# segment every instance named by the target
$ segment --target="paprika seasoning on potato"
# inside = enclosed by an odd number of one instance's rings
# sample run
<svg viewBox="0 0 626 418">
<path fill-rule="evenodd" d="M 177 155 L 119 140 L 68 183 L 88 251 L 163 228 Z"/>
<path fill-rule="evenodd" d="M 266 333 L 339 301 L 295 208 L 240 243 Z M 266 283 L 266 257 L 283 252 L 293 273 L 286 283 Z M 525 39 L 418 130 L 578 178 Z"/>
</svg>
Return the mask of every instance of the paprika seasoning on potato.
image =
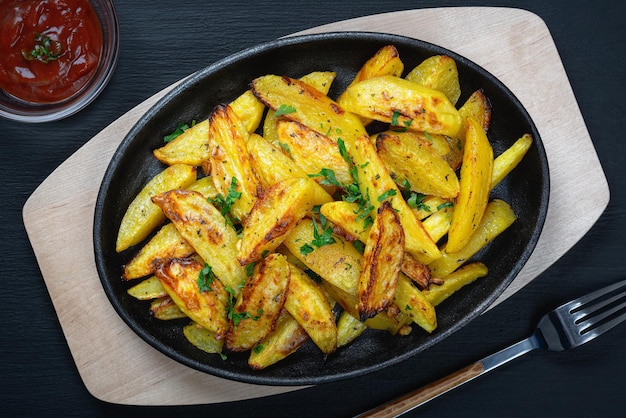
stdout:
<svg viewBox="0 0 626 418">
<path fill-rule="evenodd" d="M 103 35 L 99 20 L 89 0 L 0 0 L 0 88 L 7 94 L 23 101 L 41 104 L 61 102 L 80 92 L 94 75 L 98 67 L 103 46 Z"/>
</svg>

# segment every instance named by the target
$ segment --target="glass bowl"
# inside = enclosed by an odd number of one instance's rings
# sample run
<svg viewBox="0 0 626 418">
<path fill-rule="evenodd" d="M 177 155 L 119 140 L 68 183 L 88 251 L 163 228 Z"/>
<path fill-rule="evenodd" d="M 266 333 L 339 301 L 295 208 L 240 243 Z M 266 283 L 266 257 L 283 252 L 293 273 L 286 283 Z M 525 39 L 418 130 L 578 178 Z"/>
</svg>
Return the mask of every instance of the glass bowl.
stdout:
<svg viewBox="0 0 626 418">
<path fill-rule="evenodd" d="M 99 66 L 93 76 L 81 90 L 67 99 L 55 103 L 41 104 L 26 102 L 15 98 L 0 89 L 0 116 L 12 120 L 31 123 L 49 122 L 65 118 L 81 110 L 91 103 L 102 91 L 108 83 L 116 67 L 119 48 L 119 23 L 116 11 L 112 0 L 90 0 L 100 22 L 103 38 L 103 43 Z"/>
</svg>

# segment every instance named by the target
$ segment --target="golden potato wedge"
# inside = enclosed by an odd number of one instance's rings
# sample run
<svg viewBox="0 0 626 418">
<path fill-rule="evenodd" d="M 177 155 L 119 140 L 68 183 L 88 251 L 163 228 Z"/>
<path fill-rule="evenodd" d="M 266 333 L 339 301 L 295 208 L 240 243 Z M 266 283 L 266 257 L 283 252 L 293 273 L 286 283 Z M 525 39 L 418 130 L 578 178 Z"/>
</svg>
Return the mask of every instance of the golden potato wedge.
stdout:
<svg viewBox="0 0 626 418">
<path fill-rule="evenodd" d="M 260 260 L 263 254 L 271 252 L 277 248 L 283 242 L 287 235 L 311 210 L 313 206 L 326 202 L 327 193 L 316 195 L 316 191 L 311 182 L 303 178 L 292 178 L 278 182 L 264 192 L 263 196 L 256 201 L 245 223 L 241 240 L 239 244 L 237 259 L 242 266 Z"/>
<path fill-rule="evenodd" d="M 171 298 L 183 313 L 206 329 L 215 333 L 215 338 L 220 339 L 224 337 L 228 329 L 229 324 L 226 315 L 226 309 L 228 305 L 228 292 L 219 280 L 212 280 L 206 284 L 207 290 L 201 291 L 199 284 L 199 278 L 204 267 L 198 261 L 191 259 L 169 259 L 167 260 L 156 260 L 155 265 L 155 273 Z"/>
<path fill-rule="evenodd" d="M 473 282 L 479 278 L 484 277 L 488 274 L 488 269 L 482 262 L 475 262 L 464 266 L 443 278 L 443 283 L 439 285 L 434 285 L 422 291 L 425 297 L 435 306 L 437 306 L 461 288 Z"/>
<path fill-rule="evenodd" d="M 214 185 L 212 178 L 208 175 L 197 180 L 185 189 L 195 191 L 196 191 L 202 194 L 205 198 L 209 199 L 213 199 L 219 194 Z"/>
<path fill-rule="evenodd" d="M 236 261 L 238 236 L 236 232 L 226 221 L 219 211 L 198 192 L 186 190 L 173 190 L 154 197 L 155 203 L 162 208 L 166 216 L 170 219 L 184 239 L 191 245 L 202 259 L 210 263 L 219 280 L 225 285 L 237 292 L 240 286 L 247 278 L 244 268 Z"/>
<path fill-rule="evenodd" d="M 231 320 L 230 327 L 225 340 L 226 346 L 229 350 L 238 352 L 248 350 L 271 333 L 282 310 L 287 296 L 289 283 L 291 275 L 290 267 L 284 256 L 276 253 L 272 253 L 258 263 L 255 267 L 254 272 L 243 288 L 233 307 L 229 310 L 228 315 Z"/>
<path fill-rule="evenodd" d="M 360 321 L 364 321 L 387 309 L 392 302 L 396 292 L 396 286 L 401 268 L 404 255 L 404 232 L 399 217 L 389 202 L 385 200 L 380 207 L 372 225 L 365 246 L 363 257 L 363 268 L 359 278 L 357 291 L 359 298 L 358 308 Z"/>
<path fill-rule="evenodd" d="M 491 185 L 493 166 L 493 151 L 486 135 L 479 123 L 474 117 L 468 118 L 463 160 L 460 175 L 460 193 L 455 202 L 451 226 L 448 234 L 447 251 L 451 253 L 460 251 L 464 247 L 479 224 L 488 202 Z"/>
<path fill-rule="evenodd" d="M 342 184 L 349 184 L 353 181 L 348 164 L 341 155 L 335 141 L 320 133 L 298 122 L 287 120 L 281 120 L 277 122 L 277 131 L 278 139 L 281 144 L 283 153 L 287 154 L 300 167 L 310 176 L 320 173 L 325 169 L 333 170 L 336 180 Z M 323 176 L 311 177 L 318 182 L 325 180 Z"/>
<path fill-rule="evenodd" d="M 153 262 L 157 259 L 174 258 L 183 258 L 189 256 L 195 252 L 194 248 L 184 239 L 173 224 L 169 223 L 163 226 L 141 249 L 124 267 L 122 276 L 124 280 L 130 280 L 144 277 L 154 272 Z"/>
<path fill-rule="evenodd" d="M 152 196 L 169 190 L 187 187 L 196 180 L 196 168 L 182 164 L 176 164 L 168 167 L 151 179 L 143 188 L 130 204 L 123 217 L 119 230 L 116 243 L 116 251 L 121 252 L 143 241 L 156 228 L 165 221 L 165 216 L 160 208 L 151 201 Z"/>
<path fill-rule="evenodd" d="M 165 289 L 162 285 L 159 279 L 155 275 L 143 280 L 136 285 L 128 289 L 127 293 L 132 296 L 139 300 L 149 300 L 166 297 L 167 293 Z"/>
<path fill-rule="evenodd" d="M 308 335 L 300 324 L 287 312 L 283 310 L 276 323 L 275 329 L 265 338 L 256 344 L 251 351 L 249 356 L 248 365 L 254 370 L 262 370 L 292 354 L 309 339 Z"/>
<path fill-rule="evenodd" d="M 467 118 L 472 117 L 476 119 L 483 128 L 486 133 L 489 128 L 491 120 L 491 105 L 483 90 L 479 89 L 470 96 L 459 109 L 459 113 L 462 118 L 462 126 L 455 138 L 461 142 L 461 149 L 463 144 L 465 141 L 465 135 L 467 127 Z"/>
<path fill-rule="evenodd" d="M 230 106 L 237 116 L 249 134 L 254 132 L 260 124 L 263 118 L 263 114 L 265 110 L 265 106 L 253 95 L 251 90 L 248 90 L 230 103 Z"/>
<path fill-rule="evenodd" d="M 402 272 L 416 284 L 420 289 L 424 289 L 429 287 L 431 277 L 430 270 L 427 266 L 421 263 L 416 260 L 411 256 L 409 254 L 405 254 L 402 263 Z"/>
<path fill-rule="evenodd" d="M 356 318 L 351 315 L 346 311 L 342 311 L 337 322 L 337 348 L 345 346 L 351 343 L 367 329 L 367 326 Z"/>
<path fill-rule="evenodd" d="M 153 154 L 155 158 L 167 165 L 182 164 L 193 166 L 200 166 L 202 162 L 208 159 L 210 155 L 210 149 L 208 141 L 209 121 L 206 119 L 188 128 L 181 134 L 163 146 L 154 150 Z"/>
<path fill-rule="evenodd" d="M 307 74 L 300 78 L 300 80 L 324 94 L 327 94 L 336 76 L 336 72 L 326 71 L 316 71 L 311 73 Z M 275 111 L 270 108 L 267 112 L 264 120 L 263 129 L 263 137 L 274 145 L 280 146 L 276 130 L 276 123 L 281 118 L 280 114 L 276 115 Z"/>
<path fill-rule="evenodd" d="M 412 284 L 411 280 L 400 272 L 396 287 L 396 292 L 394 302 L 397 307 L 404 313 L 410 316 L 415 323 L 427 332 L 431 333 L 437 328 L 437 318 L 434 306 L 431 303 L 417 287 Z"/>
<path fill-rule="evenodd" d="M 187 340 L 198 349 L 211 354 L 221 353 L 223 348 L 224 340 L 222 339 L 217 339 L 214 332 L 208 330 L 195 322 L 193 322 L 183 328 L 183 333 Z"/>
<path fill-rule="evenodd" d="M 445 161 L 449 164 L 453 171 L 456 171 L 460 166 L 462 158 L 462 144 L 460 140 L 445 135 L 416 131 L 402 130 L 398 129 L 394 130 L 393 129 L 378 133 L 372 136 L 372 142 L 375 143 L 378 136 L 384 134 L 390 134 L 400 137 L 402 141 L 412 141 L 419 142 L 421 145 L 429 147 L 441 157 Z"/>
<path fill-rule="evenodd" d="M 347 89 L 342 95 L 342 104 L 346 111 L 351 112 L 363 117 L 378 120 L 399 128 L 453 136 L 457 134 L 461 126 L 462 120 L 457 110 L 447 97 L 439 91 L 431 89 L 398 77 L 390 76 L 382 76 L 359 82 Z"/>
<path fill-rule="evenodd" d="M 393 207 L 398 213 L 405 235 L 405 250 L 422 263 L 427 264 L 442 256 L 439 250 L 420 222 L 404 200 L 398 188 L 381 159 L 378 155 L 374 146 L 366 135 L 356 139 L 354 146 L 347 149 L 358 172 L 358 178 L 359 188 L 363 196 L 368 196 L 372 206 L 377 210 L 387 196 Z"/>
<path fill-rule="evenodd" d="M 362 66 L 352 80 L 349 86 L 351 86 L 361 81 L 368 79 L 385 75 L 390 75 L 400 77 L 404 69 L 404 65 L 395 46 L 392 45 L 388 45 L 381 48 L 369 59 Z M 364 124 L 368 124 L 372 121 L 366 118 L 362 118 Z M 340 106 L 342 106 L 342 95 L 340 95 L 337 100 Z"/>
<path fill-rule="evenodd" d="M 423 220 L 423 226 L 435 243 L 438 242 L 448 233 L 451 225 L 453 212 L 454 210 L 452 206 L 446 206 L 441 208 L 427 218 Z"/>
<path fill-rule="evenodd" d="M 404 65 L 395 46 L 391 45 L 386 45 L 378 50 L 374 55 L 363 64 L 350 84 L 353 85 L 361 81 L 385 75 L 400 76 L 404 70 Z"/>
<path fill-rule="evenodd" d="M 524 134 L 510 147 L 497 157 L 494 160 L 491 184 L 491 188 L 493 188 L 509 173 L 516 167 L 526 154 L 532 144 L 533 140 L 532 136 L 529 134 Z"/>
<path fill-rule="evenodd" d="M 344 201 L 331 201 L 333 202 L 324 203 L 320 208 L 320 213 L 324 216 L 331 222 L 344 230 L 344 231 L 360 240 L 361 242 L 365 243 L 369 234 L 370 226 L 369 224 L 364 223 L 362 219 L 359 219 L 359 209 L 358 204 Z"/>
<path fill-rule="evenodd" d="M 241 121 L 230 106 L 221 105 L 216 107 L 209 117 L 210 124 L 209 135 L 209 141 L 211 148 L 211 177 L 218 192 L 225 197 L 235 192 L 238 197 L 233 202 L 229 212 L 240 220 L 245 220 L 256 200 L 259 183 L 255 173 L 251 168 L 246 145 L 249 135 L 243 126 Z"/>
<path fill-rule="evenodd" d="M 355 138 L 368 134 L 359 118 L 355 115 L 345 111 L 334 101 L 318 90 L 301 81 L 284 76 L 272 75 L 266 75 L 252 81 L 252 91 L 258 99 L 271 109 L 276 110 L 282 106 L 289 108 L 290 112 L 283 115 L 286 119 L 297 121 L 329 137 L 335 141 L 340 138 L 347 142 L 352 142 Z"/>
<path fill-rule="evenodd" d="M 384 133 L 377 136 L 376 141 L 376 148 L 379 156 L 390 172 L 395 174 L 396 180 L 409 182 L 411 190 L 419 193 L 438 196 L 446 198 L 455 198 L 459 192 L 459 182 L 456 174 L 447 162 L 429 146 L 425 145 L 419 141 L 410 140 L 406 137 Z"/>
<path fill-rule="evenodd" d="M 423 221 L 434 213 L 435 213 L 445 207 L 450 207 L 454 204 L 450 200 L 446 199 L 436 196 L 428 196 L 420 195 L 421 199 L 416 199 L 413 210 L 417 217 L 419 219 Z"/>
<path fill-rule="evenodd" d="M 187 318 L 187 316 L 176 304 L 171 298 L 170 296 L 164 296 L 153 300 L 150 305 L 150 311 L 153 316 L 157 319 L 162 320 L 173 320 L 178 319 Z"/>
<path fill-rule="evenodd" d="M 309 336 L 322 352 L 326 354 L 332 353 L 337 348 L 337 328 L 331 306 L 322 288 L 312 279 L 301 270 L 294 265 L 290 265 L 291 275 L 288 288 L 288 292 L 284 307 L 292 316 L 305 330 Z"/>
<path fill-rule="evenodd" d="M 316 239 L 316 228 L 320 235 L 319 228 L 310 218 L 306 218 L 298 224 L 286 238 L 283 244 L 310 269 L 327 281 L 352 295 L 356 295 L 358 278 L 361 270 L 362 257 L 356 249 L 342 238 L 332 234 L 333 242 L 318 246 L 313 244 Z"/>
<path fill-rule="evenodd" d="M 423 61 L 406 75 L 406 79 L 415 83 L 440 91 L 446 95 L 452 104 L 456 104 L 461 94 L 458 70 L 455 61 L 451 57 L 444 55 L 436 55 L 428 58 Z"/>
<path fill-rule="evenodd" d="M 488 204 L 480 224 L 466 245 L 460 252 L 450 253 L 447 250 L 447 244 L 444 244 L 442 251 L 442 257 L 429 265 L 432 277 L 444 278 L 468 261 L 476 253 L 482 248 L 503 232 L 516 220 L 516 216 L 509 204 L 501 200 L 495 199 Z"/>
<path fill-rule="evenodd" d="M 252 134 L 248 142 L 248 149 L 251 165 L 258 177 L 261 185 L 263 189 L 268 189 L 276 183 L 280 181 L 292 178 L 301 178 L 307 180 L 315 190 L 315 195 L 322 197 L 326 201 L 332 201 L 331 195 L 326 192 L 325 189 L 309 177 L 294 161 L 284 154 L 276 147 L 259 135 Z"/>
</svg>

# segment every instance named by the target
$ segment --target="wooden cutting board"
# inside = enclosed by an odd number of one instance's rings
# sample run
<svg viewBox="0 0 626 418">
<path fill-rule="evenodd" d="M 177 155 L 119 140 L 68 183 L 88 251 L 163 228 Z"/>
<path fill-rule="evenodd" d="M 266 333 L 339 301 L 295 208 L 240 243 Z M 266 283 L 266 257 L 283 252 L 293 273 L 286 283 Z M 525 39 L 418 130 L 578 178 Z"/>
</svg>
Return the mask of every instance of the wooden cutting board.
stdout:
<svg viewBox="0 0 626 418">
<path fill-rule="evenodd" d="M 107 402 L 137 405 L 176 405 L 225 402 L 266 396 L 302 388 L 251 385 L 218 378 L 199 372 L 175 362 L 151 347 L 127 327 L 112 308 L 100 284 L 94 261 L 92 237 L 94 207 L 100 183 L 112 154 L 136 120 L 167 91 L 163 91 L 145 101 L 100 132 L 53 172 L 30 197 L 23 208 L 24 223 L 43 276 L 80 375 L 92 396 Z M 544 143 L 550 166 L 551 180 L 550 203 L 544 231 L 532 256 L 513 283 L 496 303 L 506 299 L 541 273 L 573 246 L 592 226 L 604 210 L 609 200 L 608 185 L 548 28 L 537 15 L 518 9 L 472 7 L 413 10 L 364 17 L 314 28 L 298 34 L 334 31 L 365 31 L 384 32 L 413 37 L 446 47 L 476 62 L 500 79 L 521 100 L 536 124 Z M 587 197 L 584 201 L 577 198 L 583 191 Z M 585 176 L 576 175 L 584 170 Z"/>
</svg>

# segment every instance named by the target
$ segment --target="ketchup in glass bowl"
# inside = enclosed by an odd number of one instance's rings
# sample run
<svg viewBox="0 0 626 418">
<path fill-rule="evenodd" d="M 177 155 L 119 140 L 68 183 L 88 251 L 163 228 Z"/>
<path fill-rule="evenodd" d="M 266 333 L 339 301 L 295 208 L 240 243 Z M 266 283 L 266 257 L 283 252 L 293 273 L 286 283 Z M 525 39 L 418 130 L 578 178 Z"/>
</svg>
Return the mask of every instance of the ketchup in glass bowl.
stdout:
<svg viewBox="0 0 626 418">
<path fill-rule="evenodd" d="M 117 61 L 119 31 L 117 17 L 111 0 L 0 0 L 0 83 L 0 116 L 24 122 L 41 122 L 61 119 L 77 112 L 93 101 L 108 83 Z"/>
</svg>

